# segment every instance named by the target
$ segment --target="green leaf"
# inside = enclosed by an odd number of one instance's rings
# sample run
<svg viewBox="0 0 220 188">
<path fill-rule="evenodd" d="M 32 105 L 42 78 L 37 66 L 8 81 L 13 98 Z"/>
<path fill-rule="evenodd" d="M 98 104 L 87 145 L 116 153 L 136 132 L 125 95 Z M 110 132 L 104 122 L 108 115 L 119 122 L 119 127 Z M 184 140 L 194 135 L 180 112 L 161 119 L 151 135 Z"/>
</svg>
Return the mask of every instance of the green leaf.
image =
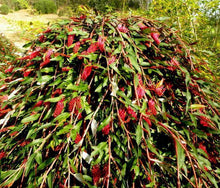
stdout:
<svg viewBox="0 0 220 188">
<path fill-rule="evenodd" d="M 50 172 L 47 177 L 47 181 L 49 188 L 53 188 L 53 176 L 52 172 Z"/>
<path fill-rule="evenodd" d="M 54 122 L 59 121 L 57 122 L 65 121 L 68 117 L 69 119 L 70 113 L 64 112 L 66 113 L 63 113 L 58 116 L 53 120 Z"/>
<path fill-rule="evenodd" d="M 110 123 L 111 119 L 111 115 L 108 116 L 108 117 L 104 119 L 98 127 L 97 131 L 101 131 L 104 127 Z"/>
<path fill-rule="evenodd" d="M 25 168 L 25 175 L 26 177 L 29 173 L 31 169 L 34 170 L 34 165 L 35 167 L 34 162 L 34 160 L 37 154 L 38 153 L 34 153 L 28 158 Z"/>
<path fill-rule="evenodd" d="M 141 71 L 140 66 L 138 64 L 137 58 L 135 57 L 138 57 L 134 54 L 130 54 L 132 55 L 128 55 L 128 59 L 129 58 L 131 63 L 134 67 L 140 74 Z"/>
<path fill-rule="evenodd" d="M 40 116 L 40 114 L 34 114 L 36 115 L 32 115 L 27 117 L 23 119 L 22 119 L 21 123 L 24 123 L 22 124 L 26 123 L 37 120 Z"/>
<path fill-rule="evenodd" d="M 142 137 L 142 129 L 140 125 L 138 125 L 136 129 L 136 141 L 138 145 L 140 145 Z"/>
<path fill-rule="evenodd" d="M 59 101 L 64 97 L 66 96 L 62 94 L 60 96 L 52 98 L 46 99 L 45 102 L 50 102 L 54 103 Z"/>
<path fill-rule="evenodd" d="M 179 169 L 181 169 L 184 163 L 185 159 L 185 155 L 184 150 L 178 140 L 176 140 L 177 154 L 176 152 L 177 158 L 177 163 L 179 167 Z"/>
</svg>

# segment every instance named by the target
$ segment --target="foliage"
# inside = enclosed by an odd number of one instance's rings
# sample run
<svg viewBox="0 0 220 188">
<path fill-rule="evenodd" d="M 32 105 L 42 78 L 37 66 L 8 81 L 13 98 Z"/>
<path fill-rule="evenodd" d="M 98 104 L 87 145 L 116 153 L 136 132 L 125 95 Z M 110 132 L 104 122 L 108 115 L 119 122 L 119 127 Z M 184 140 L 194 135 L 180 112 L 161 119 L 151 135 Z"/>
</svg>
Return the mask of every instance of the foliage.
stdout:
<svg viewBox="0 0 220 188">
<path fill-rule="evenodd" d="M 50 0 L 40 0 L 34 3 L 34 8 L 39 12 L 43 14 L 45 14 L 56 13 L 57 9 L 56 4 L 55 5 L 54 1 Z"/>
<path fill-rule="evenodd" d="M 98 16 L 92 19 L 82 16 L 78 18 L 74 17 L 70 20 L 65 20 L 53 25 L 42 33 L 37 40 L 29 43 L 30 49 L 23 57 L 19 58 L 2 74 L 0 101 L 0 139 L 0 186 L 45 187 L 71 187 L 76 185 L 82 187 L 199 187 L 203 185 L 207 187 L 218 187 L 220 171 L 219 166 L 219 130 L 220 122 L 219 111 L 220 107 L 216 93 L 220 89 L 209 80 L 214 79 L 212 73 L 207 70 L 207 66 L 180 38 L 173 30 L 163 24 L 139 17 L 132 17 L 124 19 Z"/>
<path fill-rule="evenodd" d="M 3 4 L 0 8 L 0 14 L 2 14 L 7 15 L 9 12 L 9 7 L 7 5 Z"/>
</svg>

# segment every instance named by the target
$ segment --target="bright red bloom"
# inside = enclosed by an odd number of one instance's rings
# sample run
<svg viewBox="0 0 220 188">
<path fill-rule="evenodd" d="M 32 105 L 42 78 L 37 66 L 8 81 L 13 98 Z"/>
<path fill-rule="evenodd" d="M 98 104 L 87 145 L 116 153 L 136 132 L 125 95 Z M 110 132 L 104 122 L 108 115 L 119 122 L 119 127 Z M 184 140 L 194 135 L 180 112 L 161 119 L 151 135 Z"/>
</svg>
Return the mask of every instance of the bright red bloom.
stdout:
<svg viewBox="0 0 220 188">
<path fill-rule="evenodd" d="M 160 34 L 158 33 L 151 33 L 151 36 L 154 40 L 157 45 L 159 45 L 161 41 L 160 40 L 159 38 Z"/>
<path fill-rule="evenodd" d="M 80 134 L 77 134 L 77 135 L 74 141 L 76 145 L 77 144 L 81 141 L 82 138 Z"/>
<path fill-rule="evenodd" d="M 35 104 L 33 108 L 39 107 L 43 105 L 43 101 L 41 100 L 39 101 Z"/>
<path fill-rule="evenodd" d="M 86 18 L 86 15 L 82 15 L 78 18 L 80 19 L 81 19 L 81 20 Z"/>
<path fill-rule="evenodd" d="M 118 28 L 119 31 L 125 33 L 129 32 L 128 28 L 124 26 L 124 25 L 120 23 L 117 28 Z"/>
<path fill-rule="evenodd" d="M 73 51 L 75 53 L 77 53 L 80 47 L 80 42 L 76 42 L 74 46 Z"/>
<path fill-rule="evenodd" d="M 206 145 L 205 147 L 201 142 L 199 145 L 199 149 L 202 149 L 208 156 L 208 153 L 206 149 Z"/>
<path fill-rule="evenodd" d="M 69 103 L 69 107 L 68 108 L 69 112 L 72 112 L 73 110 L 75 111 L 73 112 L 78 114 L 78 110 L 81 109 L 81 98 L 80 97 L 76 97 L 72 99 L 71 99 Z"/>
<path fill-rule="evenodd" d="M 29 75 L 32 71 L 30 70 L 25 72 L 24 72 L 23 76 L 24 74 L 24 77 L 28 77 Z"/>
<path fill-rule="evenodd" d="M 159 87 L 155 89 L 155 93 L 160 97 L 163 95 L 166 89 L 165 88 L 164 89 L 162 85 L 161 87 Z"/>
<path fill-rule="evenodd" d="M 42 33 L 50 33 L 51 31 L 51 29 L 49 27 L 47 30 Z"/>
<path fill-rule="evenodd" d="M 51 96 L 52 96 L 52 98 L 56 96 L 57 95 L 61 95 L 62 93 L 62 89 L 59 88 L 57 89 L 53 92 Z"/>
<path fill-rule="evenodd" d="M 126 116 L 126 112 L 125 109 L 121 109 L 121 107 L 118 111 L 120 117 L 122 121 L 125 121 Z"/>
<path fill-rule="evenodd" d="M 143 116 L 143 119 L 147 122 L 150 127 L 152 126 L 151 120 L 146 116 Z"/>
<path fill-rule="evenodd" d="M 208 123 L 212 121 L 207 118 L 208 117 L 203 116 L 199 116 L 200 122 L 200 124 L 204 126 L 205 127 L 210 127 L 212 126 Z"/>
<path fill-rule="evenodd" d="M 45 37 L 43 36 L 45 35 L 40 35 L 39 38 L 39 42 L 42 42 L 40 43 L 44 42 Z"/>
<path fill-rule="evenodd" d="M 81 77 L 83 81 L 84 80 L 85 81 L 88 77 L 88 75 L 89 77 L 92 71 L 92 67 L 94 66 L 86 66 L 84 69 Z"/>
<path fill-rule="evenodd" d="M 102 173 L 100 169 L 99 165 L 95 165 L 94 167 L 93 165 L 91 172 L 92 172 L 93 180 L 94 184 L 96 185 L 99 181 L 100 177 L 101 179 Z"/>
<path fill-rule="evenodd" d="M 129 106 L 127 109 L 128 114 L 129 114 L 134 118 L 135 118 L 136 121 L 137 119 L 137 113 Z"/>
<path fill-rule="evenodd" d="M 143 98 L 144 94 L 145 96 L 145 91 L 143 87 L 139 85 L 137 88 L 137 94 L 139 99 Z"/>
<path fill-rule="evenodd" d="M 29 141 L 25 141 L 21 143 L 20 146 L 23 147 L 26 145 L 27 145 L 31 142 Z"/>
<path fill-rule="evenodd" d="M 145 29 L 149 28 L 149 27 L 142 23 L 138 23 L 138 25 L 141 30 L 145 30 Z"/>
<path fill-rule="evenodd" d="M 68 39 L 67 44 L 68 47 L 72 45 L 74 40 L 75 35 L 68 35 Z"/>
<path fill-rule="evenodd" d="M 101 36 L 99 36 L 98 41 L 97 43 L 100 51 L 103 52 L 104 52 L 105 49 L 104 48 L 105 39 Z"/>
<path fill-rule="evenodd" d="M 115 62 L 116 61 L 116 57 L 115 56 L 111 56 L 108 60 L 108 65 L 109 65 Z"/>
<path fill-rule="evenodd" d="M 88 49 L 87 48 L 87 53 L 93 53 L 97 51 L 98 49 L 98 44 L 96 43 L 92 43 Z"/>
<path fill-rule="evenodd" d="M 43 61 L 40 65 L 40 67 L 43 67 L 50 63 L 50 58 L 53 53 L 53 50 L 52 49 L 48 49 L 48 51 L 46 53 L 44 63 Z"/>
<path fill-rule="evenodd" d="M 63 99 L 59 101 L 56 105 L 55 112 L 54 110 L 53 117 L 56 117 L 61 114 L 62 111 L 64 107 L 63 101 L 65 100 Z"/>
<path fill-rule="evenodd" d="M 62 72 L 68 72 L 70 69 L 70 67 L 62 67 Z"/>
<path fill-rule="evenodd" d="M 150 109 L 153 115 L 156 115 L 157 113 L 155 106 L 155 103 L 153 99 L 150 99 L 148 102 L 149 109 Z"/>
<path fill-rule="evenodd" d="M 0 160 L 6 156 L 6 153 L 3 151 L 1 151 L 0 154 Z"/>
<path fill-rule="evenodd" d="M 108 135 L 110 131 L 110 125 L 109 124 L 105 126 L 102 130 L 102 134 L 104 135 Z"/>
<path fill-rule="evenodd" d="M 11 73 L 13 71 L 14 67 L 11 67 L 7 69 L 6 68 L 5 73 Z"/>
</svg>

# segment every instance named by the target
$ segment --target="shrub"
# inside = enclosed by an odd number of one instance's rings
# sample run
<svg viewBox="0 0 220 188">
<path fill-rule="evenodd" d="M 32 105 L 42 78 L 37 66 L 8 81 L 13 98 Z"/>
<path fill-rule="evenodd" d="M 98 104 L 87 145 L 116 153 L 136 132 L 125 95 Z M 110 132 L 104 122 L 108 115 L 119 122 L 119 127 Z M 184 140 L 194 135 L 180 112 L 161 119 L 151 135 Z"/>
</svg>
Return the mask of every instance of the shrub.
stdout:
<svg viewBox="0 0 220 188">
<path fill-rule="evenodd" d="M 202 185 L 209 187 L 218 187 L 219 179 L 219 127 L 220 123 L 219 110 L 219 102 L 215 92 L 220 90 L 215 83 L 211 83 L 212 74 L 207 71 L 208 79 L 203 76 L 207 65 L 193 54 L 188 46 L 179 37 L 174 31 L 162 24 L 139 17 L 131 17 L 127 19 L 118 19 L 114 17 L 99 17 L 87 18 L 83 14 L 80 18 L 72 17 L 72 20 L 64 20 L 45 30 L 39 38 L 29 43 L 30 47 L 28 52 L 5 71 L 6 78 L 0 87 L 6 88 L 0 94 L 0 138 L 0 171 L 1 175 L 0 186 L 45 187 L 71 187 L 75 186 L 86 187 L 196 187 Z"/>
<path fill-rule="evenodd" d="M 35 3 L 34 4 L 34 8 L 39 12 L 43 14 L 45 14 L 56 13 L 57 9 L 55 2 L 51 0 L 40 0 Z"/>
<path fill-rule="evenodd" d="M 0 13 L 6 15 L 9 13 L 9 7 L 7 5 L 3 4 L 0 8 Z"/>
</svg>

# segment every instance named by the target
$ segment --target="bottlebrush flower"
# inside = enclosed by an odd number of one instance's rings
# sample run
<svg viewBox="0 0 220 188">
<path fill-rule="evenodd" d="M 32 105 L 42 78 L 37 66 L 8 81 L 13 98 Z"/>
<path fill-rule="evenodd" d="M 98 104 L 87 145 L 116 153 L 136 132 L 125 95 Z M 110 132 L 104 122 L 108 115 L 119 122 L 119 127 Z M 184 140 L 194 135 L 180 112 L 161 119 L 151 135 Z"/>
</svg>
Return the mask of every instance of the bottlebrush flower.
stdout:
<svg viewBox="0 0 220 188">
<path fill-rule="evenodd" d="M 152 125 L 151 121 L 147 116 L 143 116 L 143 118 L 148 124 L 150 128 Z"/>
<path fill-rule="evenodd" d="M 81 77 L 83 81 L 84 80 L 85 81 L 91 73 L 92 71 L 92 67 L 94 66 L 86 66 L 84 69 Z"/>
<path fill-rule="evenodd" d="M 87 53 L 93 53 L 97 51 L 98 49 L 98 44 L 96 43 L 92 43 L 87 50 Z"/>
<path fill-rule="evenodd" d="M 43 101 L 41 100 L 39 101 L 35 104 L 33 108 L 39 107 L 43 105 Z"/>
<path fill-rule="evenodd" d="M 76 42 L 74 46 L 73 51 L 74 53 L 78 53 L 78 51 L 80 47 L 80 42 Z"/>
<path fill-rule="evenodd" d="M 26 145 L 27 145 L 31 142 L 29 141 L 25 141 L 21 143 L 20 146 L 23 147 Z"/>
<path fill-rule="evenodd" d="M 208 123 L 212 121 L 207 118 L 208 117 L 203 116 L 199 116 L 200 124 L 205 127 L 210 127 L 212 126 Z"/>
<path fill-rule="evenodd" d="M 11 67 L 7 69 L 6 68 L 5 73 L 11 73 L 13 71 L 14 67 Z"/>
<path fill-rule="evenodd" d="M 74 113 L 76 113 L 77 112 L 76 116 L 78 113 L 78 110 L 81 109 L 81 98 L 80 97 L 76 97 L 72 99 L 71 99 L 69 103 L 69 107 L 68 108 L 69 112 L 72 112 L 74 109 Z"/>
<path fill-rule="evenodd" d="M 91 171 L 92 173 L 93 179 L 93 183 L 96 185 L 99 181 L 102 175 L 102 173 L 100 169 L 99 165 L 94 165 L 96 166 L 93 166 Z"/>
<path fill-rule="evenodd" d="M 105 48 L 104 50 L 105 37 L 104 39 L 102 36 L 99 36 L 98 41 L 97 43 L 100 51 L 103 52 L 104 52 Z"/>
<path fill-rule="evenodd" d="M 47 51 L 45 56 L 44 63 L 43 61 L 40 65 L 40 67 L 43 67 L 50 63 L 50 58 L 53 53 L 53 50 L 52 49 L 48 49 L 48 51 Z"/>
<path fill-rule="evenodd" d="M 144 94 L 145 96 L 145 91 L 143 87 L 139 85 L 137 88 L 137 94 L 139 99 L 143 98 Z"/>
<path fill-rule="evenodd" d="M 102 134 L 104 135 L 108 135 L 110 131 L 110 125 L 109 124 L 105 126 L 102 130 Z"/>
<path fill-rule="evenodd" d="M 51 29 L 49 28 L 42 33 L 50 33 L 51 31 Z"/>
<path fill-rule="evenodd" d="M 68 72 L 70 69 L 70 67 L 62 67 L 62 72 Z"/>
<path fill-rule="evenodd" d="M 6 156 L 6 153 L 3 151 L 1 151 L 0 154 L 0 160 Z"/>
<path fill-rule="evenodd" d="M 150 28 L 144 24 L 141 22 L 142 23 L 138 23 L 138 25 L 141 30 L 146 30 L 144 29 Z"/>
<path fill-rule="evenodd" d="M 160 87 L 159 87 L 155 89 L 155 93 L 160 97 L 163 95 L 166 89 L 162 86 Z"/>
<path fill-rule="evenodd" d="M 127 109 L 128 114 L 130 114 L 136 121 L 137 119 L 137 113 L 129 106 Z"/>
<path fill-rule="evenodd" d="M 62 111 L 64 107 L 63 101 L 65 100 L 63 99 L 59 101 L 56 105 L 55 112 L 54 110 L 53 117 L 56 117 L 61 114 Z"/>
<path fill-rule="evenodd" d="M 150 99 L 148 102 L 149 109 L 150 109 L 153 115 L 156 115 L 157 113 L 155 106 L 155 103 L 153 99 Z"/>
<path fill-rule="evenodd" d="M 75 35 L 68 35 L 68 39 L 67 44 L 68 47 L 72 45 L 74 40 Z"/>
<path fill-rule="evenodd" d="M 23 77 L 28 77 L 29 75 L 32 71 L 30 69 L 29 71 L 25 71 L 23 75 L 25 76 Z"/>
<path fill-rule="evenodd" d="M 53 92 L 51 96 L 52 96 L 52 98 L 56 96 L 57 95 L 61 95 L 62 93 L 62 89 L 59 88 L 57 89 Z"/>
<path fill-rule="evenodd" d="M 81 141 L 82 138 L 80 134 L 77 134 L 77 135 L 74 141 L 76 145 L 77 144 Z"/>
<path fill-rule="evenodd" d="M 40 35 L 39 38 L 39 42 L 42 42 L 40 43 L 44 42 L 45 36 L 44 35 Z"/>
<path fill-rule="evenodd" d="M 120 23 L 117 28 L 118 28 L 119 31 L 125 33 L 129 32 L 128 28 L 124 26 L 124 25 Z"/>
<path fill-rule="evenodd" d="M 199 149 L 202 149 L 208 156 L 208 153 L 206 147 L 206 146 L 201 143 L 199 145 Z"/>
<path fill-rule="evenodd" d="M 82 15 L 78 18 L 81 20 L 86 19 L 86 15 Z"/>
<path fill-rule="evenodd" d="M 120 117 L 122 121 L 125 121 L 126 116 L 126 112 L 125 109 L 121 109 L 121 107 L 118 111 Z"/>
<path fill-rule="evenodd" d="M 116 57 L 115 56 L 111 56 L 108 60 L 108 65 L 109 65 L 115 62 L 116 61 Z"/>
<path fill-rule="evenodd" d="M 161 41 L 160 40 L 159 38 L 160 34 L 158 33 L 151 33 L 151 36 L 154 40 L 157 45 L 159 45 Z"/>
</svg>

